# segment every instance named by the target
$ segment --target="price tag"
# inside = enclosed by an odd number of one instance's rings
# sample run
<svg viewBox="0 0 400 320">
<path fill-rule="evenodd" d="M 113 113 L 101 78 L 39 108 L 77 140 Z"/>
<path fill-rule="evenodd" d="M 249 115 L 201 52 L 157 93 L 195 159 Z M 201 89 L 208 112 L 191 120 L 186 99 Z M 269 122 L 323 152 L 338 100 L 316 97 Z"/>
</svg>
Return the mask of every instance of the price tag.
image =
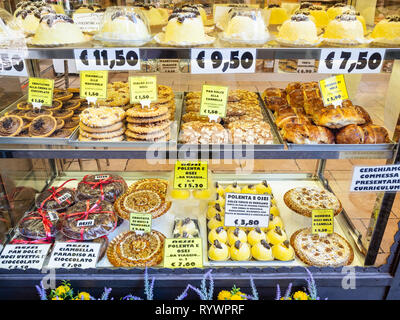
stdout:
<svg viewBox="0 0 400 320">
<path fill-rule="evenodd" d="M 197 74 L 244 73 L 254 73 L 256 64 L 256 48 L 234 49 L 230 48 L 222 49 L 199 49 L 195 48 L 191 50 L 191 74 Z"/>
<path fill-rule="evenodd" d="M 342 74 L 351 73 L 380 73 L 385 55 L 385 49 L 378 48 L 370 49 L 355 48 L 349 49 L 321 49 L 320 63 L 319 64 L 318 73 L 338 73 Z"/>
<path fill-rule="evenodd" d="M 316 209 L 312 210 L 312 233 L 315 234 L 325 233 L 328 234 L 332 234 L 334 230 L 334 211 L 331 209 Z"/>
<path fill-rule="evenodd" d="M 129 76 L 130 98 L 130 104 L 139 103 L 144 100 L 149 101 L 156 101 L 158 96 L 157 76 Z"/>
<path fill-rule="evenodd" d="M 200 109 L 200 115 L 207 116 L 226 117 L 226 110 L 228 95 L 228 87 L 221 86 L 203 85 L 202 90 Z"/>
<path fill-rule="evenodd" d="M 172 239 L 168 238 L 165 239 L 164 254 L 164 268 L 202 268 L 203 266 L 202 238 L 174 238 Z"/>
<path fill-rule="evenodd" d="M 59 197 L 58 200 L 60 203 L 61 203 L 67 200 L 73 196 L 69 193 L 65 193 L 65 194 Z"/>
<path fill-rule="evenodd" d="M 99 31 L 100 27 L 104 14 L 103 12 L 99 13 L 74 13 L 73 16 L 74 24 L 78 25 L 78 26 L 82 32 L 94 32 Z"/>
<path fill-rule="evenodd" d="M 297 62 L 297 68 L 295 72 L 304 74 L 305 73 L 314 73 L 315 71 L 315 59 L 298 59 Z"/>
<path fill-rule="evenodd" d="M 343 75 L 337 75 L 320 81 L 319 80 L 319 84 L 324 104 L 326 106 L 331 104 L 336 105 L 340 105 L 342 101 L 348 99 L 348 95 L 344 77 Z"/>
<path fill-rule="evenodd" d="M 93 219 L 89 219 L 87 220 L 81 220 L 77 221 L 77 227 L 81 228 L 85 227 L 94 226 L 95 223 Z"/>
<path fill-rule="evenodd" d="M 41 269 L 48 252 L 50 248 L 51 244 L 9 244 L 5 246 L 5 247 L 0 257 L 0 268 L 7 269 L 24 269 L 24 270 L 32 268 L 33 269 Z"/>
<path fill-rule="evenodd" d="M 158 64 L 160 74 L 161 73 L 177 73 L 180 71 L 179 66 L 179 59 L 159 59 Z"/>
<path fill-rule="evenodd" d="M 36 105 L 40 107 L 42 105 L 47 106 L 51 106 L 53 101 L 54 80 L 50 79 L 38 78 L 33 78 L 29 78 L 28 101 L 29 102 L 36 106 Z"/>
<path fill-rule="evenodd" d="M 225 206 L 225 226 L 252 227 L 268 227 L 271 202 L 271 195 L 248 194 L 228 193 L 225 196 L 226 201 Z"/>
<path fill-rule="evenodd" d="M 18 51 L 14 52 L 0 52 L 0 75 L 9 76 L 13 76 L 28 77 L 28 75 L 24 59 L 27 53 L 22 53 Z"/>
<path fill-rule="evenodd" d="M 77 71 L 104 70 L 111 70 L 115 71 L 126 70 L 140 70 L 140 53 L 138 48 L 105 48 L 103 49 L 74 49 L 74 54 Z"/>
<path fill-rule="evenodd" d="M 106 99 L 107 97 L 108 71 L 80 71 L 80 97 L 83 98 L 96 100 L 99 99 Z"/>
<path fill-rule="evenodd" d="M 144 213 L 130 213 L 130 230 L 133 231 L 137 231 L 147 233 L 151 232 L 152 222 L 152 214 Z"/>
<path fill-rule="evenodd" d="M 185 190 L 189 189 L 204 190 L 208 188 L 208 163 L 205 161 L 181 161 L 177 160 L 175 164 L 174 171 L 174 178 L 173 185 L 174 189 L 178 189 Z"/>
<path fill-rule="evenodd" d="M 48 268 L 77 268 L 81 269 L 90 268 L 95 268 L 97 262 L 101 244 L 99 243 L 77 242 L 56 242 L 50 258 L 48 264 Z"/>
<path fill-rule="evenodd" d="M 385 165 L 383 166 L 355 167 L 353 173 L 352 181 L 350 191 L 353 192 L 396 192 L 400 191 L 400 165 Z"/>
</svg>

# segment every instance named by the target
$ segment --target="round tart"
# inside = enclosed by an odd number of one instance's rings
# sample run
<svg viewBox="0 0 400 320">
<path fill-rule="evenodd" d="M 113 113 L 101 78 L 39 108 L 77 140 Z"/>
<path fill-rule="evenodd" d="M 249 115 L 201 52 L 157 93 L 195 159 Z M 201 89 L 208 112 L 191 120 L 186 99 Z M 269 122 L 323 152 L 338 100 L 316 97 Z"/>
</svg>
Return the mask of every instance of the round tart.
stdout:
<svg viewBox="0 0 400 320">
<path fill-rule="evenodd" d="M 163 234 L 153 229 L 151 232 L 140 235 L 132 231 L 127 231 L 120 234 L 111 241 L 107 250 L 107 258 L 111 264 L 117 267 L 148 267 L 157 265 L 161 263 L 163 258 L 163 253 L 165 238 Z"/>
<path fill-rule="evenodd" d="M 47 110 L 43 109 L 36 109 L 36 108 L 34 109 L 29 111 L 25 113 L 24 117 L 28 119 L 28 120 L 32 120 L 38 117 L 39 116 L 43 115 L 47 115 L 51 116 L 52 115 L 52 111 Z"/>
<path fill-rule="evenodd" d="M 80 130 L 80 135 L 84 137 L 99 139 L 110 138 L 121 136 L 125 131 L 125 127 L 123 127 L 119 129 L 111 132 L 101 132 L 95 133 L 87 132 L 81 129 Z"/>
<path fill-rule="evenodd" d="M 64 120 L 59 118 L 57 118 L 56 121 L 57 121 L 57 125 L 56 130 L 58 130 L 62 128 L 63 128 L 64 124 Z"/>
<path fill-rule="evenodd" d="M 127 184 L 123 178 L 119 176 L 106 173 L 107 174 L 86 175 L 78 185 L 77 189 L 78 195 L 78 199 L 82 200 L 95 198 L 96 199 L 100 198 L 110 202 L 114 202 L 118 197 L 124 193 L 127 188 Z"/>
<path fill-rule="evenodd" d="M 21 117 L 23 121 L 23 126 L 22 130 L 25 130 L 29 128 L 31 121 L 24 117 Z"/>
<path fill-rule="evenodd" d="M 33 137 L 47 137 L 51 135 L 56 129 L 57 125 L 57 122 L 55 118 L 51 116 L 47 115 L 43 115 L 37 117 L 33 119 L 29 127 L 29 134 Z"/>
<path fill-rule="evenodd" d="M 71 130 L 63 128 L 59 129 L 56 129 L 51 136 L 51 137 L 58 138 L 66 138 L 70 136 L 71 134 Z"/>
<path fill-rule="evenodd" d="M 26 110 L 19 109 L 15 109 L 11 111 L 5 113 L 6 117 L 8 115 L 13 115 L 23 117 L 25 115 L 26 111 Z"/>
<path fill-rule="evenodd" d="M 133 132 L 129 130 L 126 130 L 124 134 L 131 138 L 140 140 L 151 141 L 155 139 L 159 139 L 164 137 L 169 136 L 170 130 L 169 126 L 168 128 L 165 129 L 149 133 L 144 133 L 142 134 Z"/>
<path fill-rule="evenodd" d="M 63 108 L 69 110 L 74 110 L 78 109 L 81 105 L 81 101 L 78 99 L 70 99 L 72 100 L 65 101 L 63 104 Z"/>
<path fill-rule="evenodd" d="M 72 117 L 74 113 L 73 110 L 66 109 L 62 108 L 63 109 L 60 109 L 53 111 L 53 116 L 58 119 L 64 119 L 62 120 L 68 119 Z"/>
<path fill-rule="evenodd" d="M 81 122 L 90 127 L 99 127 L 110 126 L 114 124 L 123 120 L 125 116 L 125 112 L 123 109 L 116 107 L 99 107 L 97 108 L 91 107 L 84 109 L 80 115 Z"/>
<path fill-rule="evenodd" d="M 166 114 L 160 116 L 154 117 L 150 117 L 134 118 L 130 116 L 127 116 L 126 121 L 129 123 L 136 124 L 146 124 L 155 123 L 167 120 L 171 117 L 170 116 L 167 112 Z"/>
<path fill-rule="evenodd" d="M 33 108 L 32 104 L 26 101 L 24 102 L 18 103 L 17 105 L 17 109 L 22 110 L 31 110 Z"/>
<path fill-rule="evenodd" d="M 23 120 L 21 117 L 13 115 L 9 115 L 0 118 L 0 136 L 15 136 L 19 134 L 22 130 L 24 125 Z"/>
<path fill-rule="evenodd" d="M 57 228 L 56 223 L 58 221 L 52 221 L 48 213 L 44 211 L 38 212 L 40 211 L 35 211 L 28 214 L 19 222 L 18 229 L 19 233 L 23 236 L 30 239 L 42 239 L 48 237 L 54 237 L 56 233 Z"/>
<path fill-rule="evenodd" d="M 71 118 L 69 119 L 63 119 L 64 121 L 64 127 L 62 128 L 67 129 L 72 129 L 76 128 L 79 124 L 79 120 L 75 120 Z"/>
<path fill-rule="evenodd" d="M 39 194 L 36 200 L 36 207 L 45 209 L 50 210 L 62 211 L 75 203 L 76 196 L 76 192 L 70 188 L 59 187 L 57 188 L 53 187 L 46 190 Z"/>
<path fill-rule="evenodd" d="M 57 100 L 53 100 L 52 105 L 50 106 L 42 106 L 42 109 L 48 110 L 52 111 L 60 109 L 63 105 L 63 103 L 62 102 Z"/>
<path fill-rule="evenodd" d="M 21 131 L 20 132 L 17 136 L 18 137 L 30 137 L 29 132 L 29 128 L 25 128 L 27 129 L 24 129 Z"/>
<path fill-rule="evenodd" d="M 61 230 L 64 235 L 70 238 L 78 240 L 92 240 L 107 235 L 115 229 L 117 225 L 117 218 L 113 210 L 112 204 L 106 201 L 102 201 L 99 199 L 89 199 L 78 202 L 69 208 L 67 210 L 63 216 Z"/>
<path fill-rule="evenodd" d="M 74 94 L 66 90 L 54 89 L 53 95 L 53 99 L 55 99 L 61 101 L 65 101 L 71 99 L 73 95 Z"/>
<path fill-rule="evenodd" d="M 338 234 L 334 233 L 321 236 L 317 234 L 312 234 L 311 228 L 305 228 L 297 231 L 291 236 L 290 243 L 294 249 L 296 254 L 304 264 L 324 267 L 323 266 L 337 267 L 351 264 L 354 258 L 354 253 L 352 248 L 348 241 Z"/>
<path fill-rule="evenodd" d="M 163 121 L 149 124 L 141 125 L 137 125 L 129 123 L 127 125 L 128 129 L 133 132 L 137 133 L 142 134 L 146 133 L 147 134 L 160 131 L 165 130 L 169 128 L 171 124 L 169 120 L 165 120 L 167 121 Z"/>
<path fill-rule="evenodd" d="M 132 184 L 129 189 L 132 190 L 151 190 L 161 194 L 166 195 L 168 185 L 168 181 L 164 179 L 141 179 Z"/>
<path fill-rule="evenodd" d="M 338 198 L 332 193 L 324 189 L 305 187 L 299 187 L 290 190 L 285 193 L 284 198 L 284 202 L 289 208 L 297 213 L 308 217 L 312 217 L 312 210 L 317 209 L 333 209 L 335 216 L 339 214 L 342 210 L 342 205 Z"/>
</svg>

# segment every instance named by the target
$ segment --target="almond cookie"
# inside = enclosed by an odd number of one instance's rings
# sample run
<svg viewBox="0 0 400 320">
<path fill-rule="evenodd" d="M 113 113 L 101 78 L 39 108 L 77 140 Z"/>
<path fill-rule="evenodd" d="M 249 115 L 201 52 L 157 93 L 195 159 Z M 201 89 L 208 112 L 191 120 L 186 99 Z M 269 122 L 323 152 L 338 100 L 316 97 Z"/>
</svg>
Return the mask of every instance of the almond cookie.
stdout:
<svg viewBox="0 0 400 320">
<path fill-rule="evenodd" d="M 169 135 L 170 131 L 170 130 L 169 126 L 168 128 L 160 131 L 148 133 L 149 134 L 143 133 L 145 134 L 139 134 L 126 129 L 125 134 L 125 135 L 131 138 L 142 140 L 149 140 L 158 139 L 166 136 Z"/>
<path fill-rule="evenodd" d="M 255 121 L 251 120 L 249 121 L 236 121 L 229 124 L 228 126 L 230 138 L 232 144 L 273 144 L 273 136 L 269 124 L 263 121 Z"/>
<path fill-rule="evenodd" d="M 107 139 L 112 138 L 123 135 L 124 131 L 125 131 L 125 127 L 121 127 L 120 129 L 114 131 L 108 132 L 95 133 L 83 131 L 81 127 L 80 130 L 80 134 L 83 138 L 84 137 L 99 139 Z"/>
<path fill-rule="evenodd" d="M 126 137 L 126 141 L 133 142 L 166 142 L 170 140 L 170 135 L 166 135 L 166 136 L 160 138 L 156 138 L 151 140 L 146 141 L 146 140 L 137 139 L 129 137 Z"/>
<path fill-rule="evenodd" d="M 79 141 L 94 142 L 116 142 L 123 141 L 124 139 L 124 135 L 119 136 L 111 138 L 109 138 L 99 139 L 86 137 L 79 135 Z"/>
<path fill-rule="evenodd" d="M 97 128 L 93 127 L 89 127 L 84 124 L 81 121 L 79 124 L 80 128 L 88 133 L 93 133 L 112 132 L 121 129 L 124 125 L 122 121 L 120 122 L 118 122 L 110 126 L 99 127 Z"/>
<path fill-rule="evenodd" d="M 89 107 L 84 110 L 80 115 L 81 122 L 90 127 L 99 127 L 110 126 L 114 124 L 123 120 L 125 116 L 125 112 L 121 108 L 115 107 L 99 107 L 97 108 L 93 107 Z"/>
<path fill-rule="evenodd" d="M 194 144 L 224 144 L 228 143 L 228 133 L 226 129 L 220 124 L 212 122 L 207 122 L 193 121 L 191 122 L 183 123 L 181 128 L 179 140 L 183 143 Z"/>
<path fill-rule="evenodd" d="M 147 107 L 135 106 L 131 108 L 126 112 L 128 117 L 137 118 L 143 118 L 156 117 L 167 114 L 168 112 L 168 108 L 166 107 L 159 107 L 155 105 L 154 105 L 149 108 Z"/>
<path fill-rule="evenodd" d="M 167 121 L 157 122 L 149 124 L 136 125 L 129 123 L 127 124 L 127 128 L 131 131 L 139 134 L 143 134 L 147 133 L 147 134 L 155 132 L 162 131 L 170 127 L 171 122 L 169 120 L 165 120 Z"/>
<path fill-rule="evenodd" d="M 23 120 L 21 117 L 13 115 L 8 115 L 10 116 L 5 116 L 0 118 L 0 136 L 6 137 L 7 136 L 15 136 L 19 134 L 22 131 L 23 127 Z"/>
<path fill-rule="evenodd" d="M 42 115 L 32 120 L 32 121 L 29 127 L 29 134 L 33 137 L 47 137 L 51 135 L 56 129 L 57 125 L 57 122 L 55 118 L 51 116 L 47 115 Z"/>
<path fill-rule="evenodd" d="M 197 121 L 206 122 L 211 122 L 209 117 L 207 116 L 202 116 L 198 113 L 200 112 L 189 112 L 182 115 L 182 121 L 185 122 Z M 221 122 L 221 118 L 218 118 L 216 122 L 220 123 Z"/>
<path fill-rule="evenodd" d="M 167 113 L 165 114 L 160 116 L 154 117 L 150 117 L 134 118 L 129 116 L 125 119 L 128 123 L 137 124 L 146 124 L 158 122 L 168 120 L 170 116 L 169 113 Z"/>
</svg>

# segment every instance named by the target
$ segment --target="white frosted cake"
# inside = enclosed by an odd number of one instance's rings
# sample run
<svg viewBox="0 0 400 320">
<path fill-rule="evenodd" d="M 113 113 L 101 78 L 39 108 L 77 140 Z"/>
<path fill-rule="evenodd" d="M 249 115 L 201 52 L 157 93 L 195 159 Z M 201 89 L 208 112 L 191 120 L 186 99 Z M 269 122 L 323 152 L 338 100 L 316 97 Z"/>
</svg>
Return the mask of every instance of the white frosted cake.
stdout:
<svg viewBox="0 0 400 320">
<path fill-rule="evenodd" d="M 167 23 L 168 19 L 168 12 L 166 9 L 162 8 L 157 8 L 151 5 L 145 5 L 141 7 L 140 7 L 147 19 L 150 26 L 155 26 L 164 25 Z"/>
<path fill-rule="evenodd" d="M 314 22 L 310 18 L 310 17 L 304 14 L 295 14 L 288 20 L 283 23 L 279 30 L 278 38 L 289 43 L 304 44 L 313 44 L 318 42 L 319 40 L 317 33 L 317 28 Z"/>
<path fill-rule="evenodd" d="M 341 40 L 338 42 L 343 42 L 356 43 L 364 40 L 364 32 L 362 24 L 355 15 L 343 14 L 338 16 L 333 20 L 331 20 L 327 26 L 324 36 L 324 38 L 331 42 L 336 42 L 334 41 Z"/>
<path fill-rule="evenodd" d="M 389 16 L 377 23 L 372 32 L 371 37 L 372 38 L 381 42 L 388 42 L 392 41 L 397 40 L 397 42 L 400 42 L 400 16 L 396 15 L 392 15 L 394 16 Z"/>
<path fill-rule="evenodd" d="M 175 12 L 170 15 L 165 31 L 164 42 L 169 43 L 181 44 L 183 45 L 188 44 L 203 43 L 206 39 L 205 31 L 204 30 L 204 26 L 199 13 L 193 12 Z"/>
<path fill-rule="evenodd" d="M 21 6 L 15 13 L 15 18 L 22 28 L 26 34 L 34 34 L 38 28 L 40 20 L 44 15 L 52 13 L 54 14 L 56 12 L 49 6 L 37 6 L 29 5 L 27 6 Z"/>
</svg>

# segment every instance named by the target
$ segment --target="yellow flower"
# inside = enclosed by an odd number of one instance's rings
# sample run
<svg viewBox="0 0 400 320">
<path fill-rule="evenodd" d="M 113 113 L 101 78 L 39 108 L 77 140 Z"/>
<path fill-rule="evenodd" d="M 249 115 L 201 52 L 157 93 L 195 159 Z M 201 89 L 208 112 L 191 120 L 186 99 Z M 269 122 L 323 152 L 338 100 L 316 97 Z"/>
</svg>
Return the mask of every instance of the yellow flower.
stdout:
<svg viewBox="0 0 400 320">
<path fill-rule="evenodd" d="M 55 293 L 57 296 L 61 296 L 69 292 L 70 290 L 70 288 L 69 287 L 65 285 L 60 285 L 62 286 L 57 287 Z"/>
<path fill-rule="evenodd" d="M 309 298 L 307 294 L 305 292 L 301 291 L 298 291 L 293 294 L 293 299 L 296 300 L 308 300 Z"/>
<path fill-rule="evenodd" d="M 280 300 L 292 300 L 292 298 L 288 297 L 289 298 L 281 297 Z"/>
<path fill-rule="evenodd" d="M 56 296 L 51 299 L 53 300 L 63 300 L 63 299 L 57 296 Z"/>
<path fill-rule="evenodd" d="M 231 293 L 230 292 L 226 290 L 222 290 L 218 295 L 218 298 L 216 299 L 221 300 L 230 300 L 231 296 Z"/>
<path fill-rule="evenodd" d="M 231 296 L 230 300 L 245 300 L 242 295 L 236 294 L 235 294 Z"/>
<path fill-rule="evenodd" d="M 76 298 L 76 300 L 90 300 L 90 294 L 86 292 L 80 292 Z"/>
</svg>

